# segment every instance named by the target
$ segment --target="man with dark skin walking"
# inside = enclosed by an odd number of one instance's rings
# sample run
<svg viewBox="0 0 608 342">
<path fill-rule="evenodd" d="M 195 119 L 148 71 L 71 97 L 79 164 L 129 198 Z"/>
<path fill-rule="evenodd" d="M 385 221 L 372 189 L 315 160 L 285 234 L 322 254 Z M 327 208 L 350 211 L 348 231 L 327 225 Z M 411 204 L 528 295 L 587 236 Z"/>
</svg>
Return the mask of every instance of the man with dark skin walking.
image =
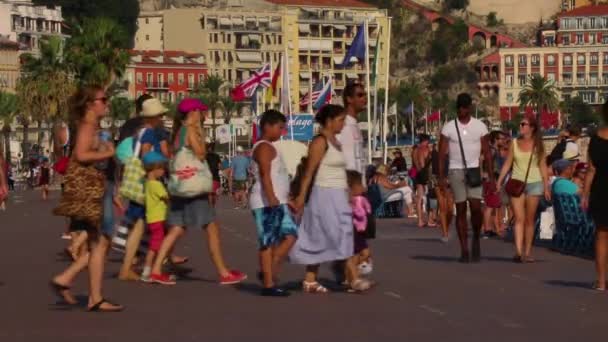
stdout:
<svg viewBox="0 0 608 342">
<path fill-rule="evenodd" d="M 442 130 L 439 145 L 440 161 L 449 158 L 449 171 L 444 163 L 439 163 L 439 185 L 444 192 L 449 185 L 453 193 L 457 211 L 456 221 L 461 250 L 461 257 L 459 261 L 463 263 L 479 262 L 481 257 L 480 244 L 480 238 L 483 218 L 481 201 L 482 197 L 482 191 L 479 160 L 482 156 L 487 170 L 492 170 L 492 158 L 489 144 L 488 129 L 481 121 L 471 117 L 472 99 L 469 94 L 464 93 L 457 96 L 457 119 L 447 122 Z M 471 211 L 471 224 L 473 232 L 473 238 L 471 244 L 471 252 L 469 252 L 468 241 L 467 212 L 467 204 Z M 495 184 L 494 175 L 490 171 L 490 182 Z"/>
</svg>

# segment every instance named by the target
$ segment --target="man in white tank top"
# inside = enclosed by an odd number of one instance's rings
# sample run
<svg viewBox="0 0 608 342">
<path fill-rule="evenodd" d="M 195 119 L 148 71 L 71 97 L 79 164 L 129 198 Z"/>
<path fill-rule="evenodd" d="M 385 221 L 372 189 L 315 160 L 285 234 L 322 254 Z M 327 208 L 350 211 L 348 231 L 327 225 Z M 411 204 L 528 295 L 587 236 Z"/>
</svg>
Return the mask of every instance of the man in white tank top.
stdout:
<svg viewBox="0 0 608 342">
<path fill-rule="evenodd" d="M 260 279 L 263 283 L 262 296 L 284 297 L 290 295 L 287 291 L 276 286 L 274 279 L 278 273 L 280 264 L 296 242 L 297 226 L 287 205 L 289 197 L 289 178 L 286 166 L 279 153 L 272 143 L 280 139 L 286 123 L 286 117 L 275 109 L 264 112 L 260 120 L 260 126 L 262 133 L 261 140 L 254 145 L 252 152 L 252 172 L 255 180 L 251 190 L 249 201 L 256 225 L 259 246 L 260 274 Z"/>
</svg>

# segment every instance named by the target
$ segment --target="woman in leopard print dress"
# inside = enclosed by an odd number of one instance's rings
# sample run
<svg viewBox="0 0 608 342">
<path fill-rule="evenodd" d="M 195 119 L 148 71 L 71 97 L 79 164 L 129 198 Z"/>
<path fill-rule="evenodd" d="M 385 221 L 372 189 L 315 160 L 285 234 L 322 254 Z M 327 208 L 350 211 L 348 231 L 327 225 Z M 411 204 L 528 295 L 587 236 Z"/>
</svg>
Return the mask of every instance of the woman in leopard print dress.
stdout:
<svg viewBox="0 0 608 342">
<path fill-rule="evenodd" d="M 88 266 L 89 270 L 89 295 L 87 307 L 89 311 L 121 311 L 123 307 L 109 302 L 104 299 L 101 292 L 105 258 L 110 242 L 109 237 L 101 229 L 101 222 L 103 207 L 103 198 L 105 183 L 105 177 L 103 173 L 95 168 L 95 164 L 112 158 L 114 154 L 114 146 L 111 142 L 98 140 L 98 132 L 100 125 L 100 120 L 108 113 L 108 99 L 103 89 L 92 87 L 79 90 L 71 99 L 71 122 L 76 129 L 76 137 L 72 151 L 72 155 L 65 179 L 65 189 L 59 204 L 54 214 L 70 217 L 72 221 L 77 220 L 86 226 L 90 253 L 81 253 L 75 261 L 63 272 L 53 278 L 50 285 L 57 295 L 69 304 L 77 304 L 76 300 L 70 292 L 70 288 L 75 277 Z"/>
</svg>

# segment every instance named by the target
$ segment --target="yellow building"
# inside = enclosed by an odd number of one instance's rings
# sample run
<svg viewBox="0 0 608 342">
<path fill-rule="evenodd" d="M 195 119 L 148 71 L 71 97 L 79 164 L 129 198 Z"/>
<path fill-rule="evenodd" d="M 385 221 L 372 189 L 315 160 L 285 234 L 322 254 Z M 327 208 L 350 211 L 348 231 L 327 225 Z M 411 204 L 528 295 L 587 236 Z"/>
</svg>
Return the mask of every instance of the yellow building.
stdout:
<svg viewBox="0 0 608 342">
<path fill-rule="evenodd" d="M 357 0 L 326 1 L 314 0 L 249 0 L 232 2 L 227 6 L 172 9 L 145 15 L 138 19 L 139 29 L 137 34 L 135 49 L 140 50 L 152 49 L 204 53 L 210 74 L 216 74 L 235 85 L 247 79 L 252 71 L 259 69 L 264 63 L 270 63 L 275 68 L 285 50 L 288 55 L 292 100 L 292 108 L 297 109 L 300 98 L 316 83 L 327 77 L 333 78 L 335 94 L 339 96 L 348 79 L 365 82 L 365 61 L 354 60 L 346 69 L 339 68 L 359 26 L 367 19 L 369 24 L 370 68 L 374 65 L 375 48 L 379 46 L 378 80 L 379 87 L 384 88 L 386 69 L 386 50 L 388 34 L 388 19 L 384 11 Z M 161 36 L 160 44 L 156 39 Z"/>
<path fill-rule="evenodd" d="M 0 38 L 0 91 L 14 92 L 19 74 L 20 63 L 19 62 L 19 44 L 2 38 Z"/>
</svg>

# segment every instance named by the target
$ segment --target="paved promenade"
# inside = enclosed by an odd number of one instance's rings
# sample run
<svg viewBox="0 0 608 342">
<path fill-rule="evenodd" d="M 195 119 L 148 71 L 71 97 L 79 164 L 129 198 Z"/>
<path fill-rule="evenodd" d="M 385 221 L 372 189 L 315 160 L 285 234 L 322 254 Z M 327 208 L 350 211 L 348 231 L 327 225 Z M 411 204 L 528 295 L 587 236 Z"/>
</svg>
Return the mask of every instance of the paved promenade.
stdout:
<svg viewBox="0 0 608 342">
<path fill-rule="evenodd" d="M 59 238 L 64 226 L 64 220 L 50 215 L 59 192 L 52 192 L 51 202 L 42 203 L 37 192 L 25 192 L 13 196 L 6 212 L 0 212 L 1 247 L 0 252 L 0 341 L 114 341 L 387 341 L 605 341 L 608 310 L 608 294 L 595 293 L 587 289 L 593 278 L 593 265 L 591 261 L 560 255 L 544 249 L 536 249 L 537 263 L 520 265 L 511 263 L 512 249 L 510 244 L 497 240 L 483 240 L 483 259 L 481 264 L 464 265 L 457 263 L 458 247 L 454 237 L 447 246 L 437 240 L 437 229 L 419 229 L 404 219 L 380 220 L 378 238 L 372 242 L 375 264 L 374 279 L 379 283 L 370 293 L 363 295 L 336 293 L 328 295 L 307 295 L 296 289 L 290 298 L 263 298 L 258 296 L 256 244 L 250 211 L 236 210 L 225 199 L 218 210 L 226 259 L 230 265 L 249 274 L 250 278 L 241 286 L 225 287 L 217 285 L 200 230 L 189 231 L 178 249 L 179 254 L 190 256 L 189 267 L 195 268 L 190 277 L 171 287 L 119 282 L 116 278 L 120 260 L 118 255 L 110 254 L 106 269 L 105 293 L 110 299 L 126 306 L 126 312 L 115 314 L 86 313 L 83 306 L 74 308 L 57 305 L 47 286 L 49 278 L 67 264 L 60 252 L 66 243 Z M 281 279 L 296 288 L 304 272 L 300 266 L 287 265 Z M 86 302 L 86 274 L 82 274 L 73 290 Z M 330 278 L 329 269 L 324 267 L 322 277 Z"/>
</svg>

